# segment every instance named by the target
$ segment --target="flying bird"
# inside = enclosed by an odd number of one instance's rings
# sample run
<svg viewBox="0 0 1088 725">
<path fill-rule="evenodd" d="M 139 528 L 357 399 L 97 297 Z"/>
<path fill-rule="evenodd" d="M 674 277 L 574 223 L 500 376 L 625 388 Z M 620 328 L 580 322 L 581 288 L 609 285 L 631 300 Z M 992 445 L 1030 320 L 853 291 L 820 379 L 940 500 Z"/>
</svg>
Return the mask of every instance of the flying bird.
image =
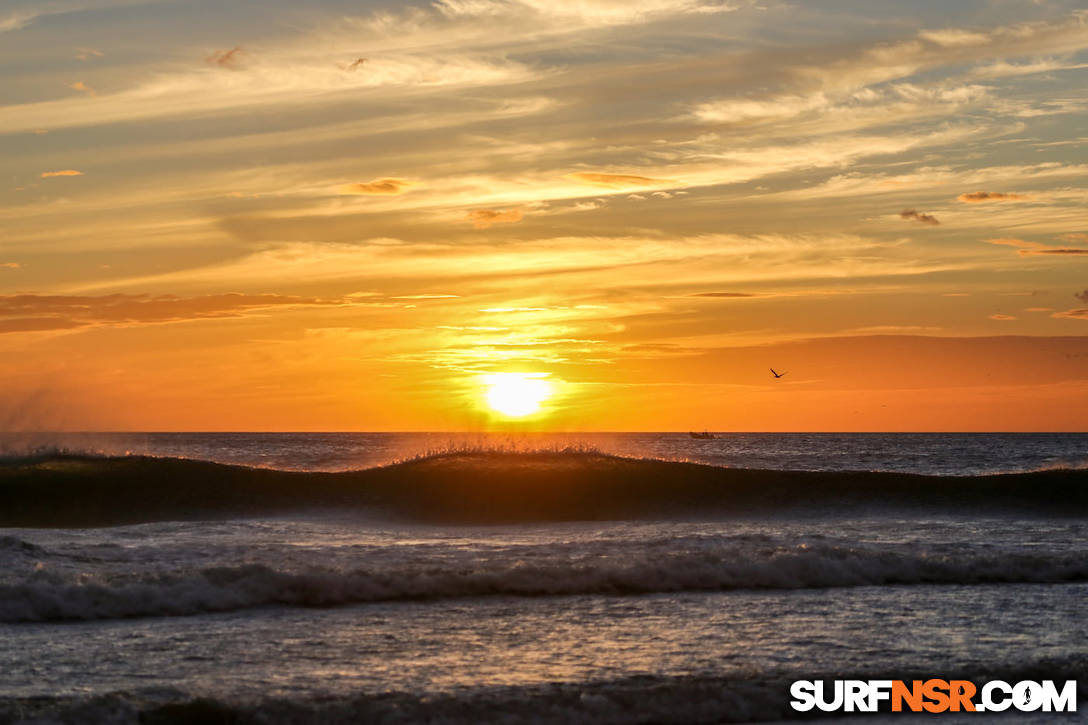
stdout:
<svg viewBox="0 0 1088 725">
<path fill-rule="evenodd" d="M 775 378 L 777 379 L 782 377 L 787 374 L 786 372 L 780 373 L 776 372 L 773 368 L 769 368 Z"/>
</svg>

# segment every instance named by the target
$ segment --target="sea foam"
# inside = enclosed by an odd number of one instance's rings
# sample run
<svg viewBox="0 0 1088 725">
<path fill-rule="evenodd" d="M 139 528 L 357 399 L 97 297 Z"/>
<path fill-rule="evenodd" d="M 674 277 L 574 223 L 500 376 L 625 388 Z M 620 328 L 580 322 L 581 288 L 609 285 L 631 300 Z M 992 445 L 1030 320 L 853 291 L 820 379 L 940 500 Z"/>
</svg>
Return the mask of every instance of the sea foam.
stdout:
<svg viewBox="0 0 1088 725">
<path fill-rule="evenodd" d="M 38 549 L 43 561 L 0 586 L 0 622 L 17 622 L 102 619 L 154 616 L 178 616 L 276 606 L 324 607 L 372 602 L 501 596 L 608 595 L 619 596 L 663 592 L 724 591 L 742 589 L 797 589 L 930 584 L 965 585 L 992 583 L 1055 583 L 1088 581 L 1088 557 L 1080 549 L 1063 553 L 965 548 L 959 553 L 945 547 L 866 545 L 838 542 L 759 545 L 754 541 L 727 542 L 694 550 L 683 543 L 651 543 L 624 551 L 611 547 L 545 545 L 461 558 L 407 557 L 371 564 L 364 553 L 355 566 L 332 567 L 322 563 L 322 554 L 314 553 L 311 564 L 288 570 L 265 563 L 208 566 L 180 572 L 156 566 L 97 572 L 85 563 L 72 574 L 56 574 L 49 553 Z"/>
</svg>

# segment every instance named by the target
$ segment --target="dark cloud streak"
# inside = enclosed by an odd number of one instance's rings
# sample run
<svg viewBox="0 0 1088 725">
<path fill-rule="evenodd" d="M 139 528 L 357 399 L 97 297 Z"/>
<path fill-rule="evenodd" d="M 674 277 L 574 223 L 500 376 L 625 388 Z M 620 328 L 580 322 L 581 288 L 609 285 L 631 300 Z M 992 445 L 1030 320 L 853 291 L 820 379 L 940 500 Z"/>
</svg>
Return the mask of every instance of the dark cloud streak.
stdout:
<svg viewBox="0 0 1088 725">
<path fill-rule="evenodd" d="M 941 224 L 935 216 L 919 212 L 914 209 L 905 209 L 898 214 L 902 219 L 909 220 L 913 220 L 923 224 L 931 225 L 935 226 Z"/>
<path fill-rule="evenodd" d="M 981 203 L 999 201 L 1017 201 L 1026 199 L 1027 197 L 1023 195 L 1014 193 L 996 192 L 977 191 L 961 194 L 957 197 L 957 200 L 964 203 Z"/>
<path fill-rule="evenodd" d="M 235 46 L 228 50 L 219 50 L 206 57 L 205 60 L 208 64 L 220 67 L 229 68 L 237 68 L 240 60 L 240 56 L 244 54 L 243 49 L 239 46 Z"/>
</svg>

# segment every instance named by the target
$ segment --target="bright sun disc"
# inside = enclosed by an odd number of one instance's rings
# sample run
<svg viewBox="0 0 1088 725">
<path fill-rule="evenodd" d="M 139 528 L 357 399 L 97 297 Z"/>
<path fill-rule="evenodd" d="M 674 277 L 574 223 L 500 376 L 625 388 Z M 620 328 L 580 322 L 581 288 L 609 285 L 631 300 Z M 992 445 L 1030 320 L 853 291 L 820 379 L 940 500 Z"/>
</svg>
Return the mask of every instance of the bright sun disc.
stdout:
<svg viewBox="0 0 1088 725">
<path fill-rule="evenodd" d="M 542 402 L 551 396 L 552 390 L 549 382 L 542 379 L 545 375 L 540 373 L 497 373 L 486 376 L 485 381 L 487 386 L 486 399 L 488 406 L 495 411 L 510 417 L 523 417 L 539 411 Z"/>
</svg>

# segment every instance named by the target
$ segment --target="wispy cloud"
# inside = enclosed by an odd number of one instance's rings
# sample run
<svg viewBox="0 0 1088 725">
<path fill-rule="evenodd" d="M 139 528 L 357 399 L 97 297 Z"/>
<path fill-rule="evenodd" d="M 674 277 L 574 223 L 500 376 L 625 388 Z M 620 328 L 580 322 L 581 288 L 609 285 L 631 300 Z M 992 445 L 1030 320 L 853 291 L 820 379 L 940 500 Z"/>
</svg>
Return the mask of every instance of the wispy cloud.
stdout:
<svg viewBox="0 0 1088 725">
<path fill-rule="evenodd" d="M 32 0 L 24 4 L 35 5 L 34 9 L 21 9 L 4 14 L 0 14 L 0 33 L 23 29 L 34 23 L 40 18 L 79 12 L 137 5 L 144 5 L 161 0 Z"/>
<path fill-rule="evenodd" d="M 90 96 L 98 95 L 95 89 L 91 87 L 83 81 L 76 81 L 68 84 L 68 86 L 71 89 Z"/>
<path fill-rule="evenodd" d="M 840 197 L 881 196 L 901 193 L 907 190 L 916 193 L 921 190 L 954 194 L 965 185 L 983 183 L 992 178 L 1010 179 L 1023 184 L 1054 183 L 1063 179 L 1077 179 L 1088 175 L 1088 165 L 1050 162 L 998 166 L 993 165 L 958 167 L 925 165 L 900 173 L 847 172 L 832 176 L 822 183 L 804 188 L 794 189 L 776 194 L 778 198 L 799 199 L 820 199 Z M 1034 200 L 1039 200 L 1042 194 L 1034 191 L 1030 196 Z"/>
<path fill-rule="evenodd" d="M 466 215 L 466 220 L 472 222 L 475 228 L 480 229 L 488 228 L 494 224 L 505 223 L 515 223 L 521 221 L 523 217 L 523 211 L 519 208 L 505 210 L 481 209 L 469 211 Z"/>
<path fill-rule="evenodd" d="M 16 262 L 4 262 L 0 264 L 0 268 L 7 269 L 20 269 L 21 265 Z"/>
<path fill-rule="evenodd" d="M 216 50 L 205 58 L 205 62 L 210 65 L 227 68 L 235 69 L 240 66 L 245 51 L 239 45 L 227 50 Z"/>
<path fill-rule="evenodd" d="M 400 194 L 415 184 L 408 180 L 397 178 L 380 178 L 367 182 L 353 183 L 342 187 L 343 191 L 348 194 L 371 195 L 395 195 Z"/>
<path fill-rule="evenodd" d="M 1000 321 L 1010 321 L 1017 320 L 1017 317 L 1005 314 L 1000 313 L 990 314 L 989 319 Z"/>
<path fill-rule="evenodd" d="M 1020 63 L 1010 63 L 1006 61 L 999 61 L 973 69 L 970 73 L 970 77 L 978 79 L 993 79 L 1056 72 L 1070 70 L 1078 70 L 1086 68 L 1088 64 L 1069 63 L 1053 59 L 1043 59 Z"/>
<path fill-rule="evenodd" d="M 899 213 L 900 218 L 907 220 L 912 220 L 923 224 L 932 225 L 939 225 L 940 223 L 938 219 L 932 215 L 920 212 L 914 209 L 905 209 Z"/>
<path fill-rule="evenodd" d="M 977 191 L 961 194 L 957 198 L 957 200 L 964 203 L 980 203 L 991 202 L 1014 201 L 1020 201 L 1029 198 L 1025 195 L 1014 193 L 998 192 Z"/>
<path fill-rule="evenodd" d="M 59 330 L 104 325 L 139 325 L 221 318 L 238 317 L 261 310 L 290 307 L 342 305 L 354 304 L 350 299 L 323 299 L 271 294 L 253 295 L 232 293 L 183 298 L 171 295 L 115 294 L 101 296 L 39 295 L 22 295 L 0 296 L 0 332 Z"/>
<path fill-rule="evenodd" d="M 25 130 L 46 126 L 54 129 L 172 117 L 185 117 L 240 108 L 258 108 L 282 105 L 297 105 L 303 98 L 310 108 L 358 98 L 361 91 L 371 101 L 455 87 L 478 88 L 524 82 L 537 75 L 531 67 L 506 57 L 487 53 L 457 52 L 442 53 L 394 52 L 382 58 L 370 58 L 364 72 L 345 73 L 329 56 L 336 52 L 336 47 L 316 57 L 311 45 L 239 60 L 238 55 L 224 50 L 205 59 L 214 68 L 231 69 L 233 73 L 208 73 L 206 68 L 169 66 L 122 90 L 91 98 L 52 100 L 6 105 L 0 115 L 0 133 Z M 93 89 L 80 81 L 69 86 L 91 97 Z M 431 118 L 427 126 L 441 126 L 441 118 Z"/>
<path fill-rule="evenodd" d="M 762 284 L 792 280 L 820 280 L 848 274 L 872 279 L 921 275 L 974 268 L 974 263 L 943 259 L 919 260 L 901 245 L 887 246 L 856 235 L 739 235 L 717 234 L 690 237 L 580 236 L 534 238 L 510 244 L 508 237 L 415 242 L 385 238 L 339 243 L 296 242 L 276 244 L 206 267 L 121 279 L 84 289 L 140 289 L 172 287 L 179 284 L 267 286 L 288 279 L 305 279 L 308 284 L 341 280 L 355 288 L 411 280 L 472 280 L 498 290 L 530 280 L 561 287 L 577 277 L 579 286 L 591 282 L 599 289 L 629 290 L 633 281 L 618 271 L 630 267 L 641 285 L 657 287 L 651 295 L 654 305 L 679 286 L 678 296 L 711 282 L 727 290 L 729 286 Z"/>
<path fill-rule="evenodd" d="M 33 317 L 31 318 L 20 318 L 8 319 L 0 318 L 0 334 L 9 333 L 57 331 L 73 329 L 86 326 L 87 324 L 61 317 Z"/>
<path fill-rule="evenodd" d="M 566 175 L 568 178 L 593 185 L 616 189 L 651 186 L 672 185 L 677 182 L 666 179 L 656 178 L 639 175 L 592 172 L 577 172 Z"/>
<path fill-rule="evenodd" d="M 530 21 L 541 21 L 575 23 L 585 27 L 629 25 L 664 17 L 689 14 L 714 14 L 734 11 L 748 3 L 716 0 L 577 0 L 573 2 L 552 2 L 548 0 L 437 0 L 434 4 L 445 16 L 453 18 L 464 17 L 468 18 L 507 17 Z"/>
<path fill-rule="evenodd" d="M 693 117 L 706 123 L 772 127 L 785 134 L 801 132 L 830 133 L 963 112 L 972 107 L 1017 114 L 1074 112 L 1074 108 L 1040 107 L 994 98 L 991 87 L 953 77 L 929 82 L 910 78 L 928 70 L 974 62 L 1004 62 L 1018 56 L 1071 52 L 1088 47 L 1088 26 L 1080 13 L 1055 22 L 1034 22 L 976 30 L 953 28 L 925 30 L 913 38 L 867 46 L 843 53 L 837 58 L 815 63 L 805 54 L 795 59 L 784 82 L 750 92 L 698 103 L 692 109 Z"/>
<path fill-rule="evenodd" d="M 686 296 L 697 298 L 716 298 L 725 299 L 748 298 L 756 297 L 757 295 L 750 293 L 728 292 L 702 292 L 700 293 L 694 293 Z"/>
<path fill-rule="evenodd" d="M 1062 319 L 1075 319 L 1088 320 L 1088 309 L 1082 308 L 1078 309 L 1073 309 L 1054 313 L 1051 317 Z"/>
<path fill-rule="evenodd" d="M 0 17 L 0 33 L 13 31 L 21 29 L 33 22 L 42 13 L 26 10 L 12 12 Z"/>
<path fill-rule="evenodd" d="M 985 240 L 990 244 L 1013 247 L 1017 249 L 1017 253 L 1021 256 L 1050 255 L 1088 255 L 1088 248 L 1074 248 L 1058 247 L 1038 242 L 1028 241 L 1016 238 L 995 238 Z"/>
<path fill-rule="evenodd" d="M 44 172 L 40 173 L 40 178 L 67 177 L 82 176 L 83 172 L 78 170 L 70 169 Z"/>
<path fill-rule="evenodd" d="M 460 297 L 460 295 L 448 294 L 412 294 L 410 295 L 395 295 L 390 297 L 390 299 L 411 300 L 431 300 L 452 299 L 456 299 Z"/>
<path fill-rule="evenodd" d="M 928 41 L 944 48 L 957 48 L 984 45 L 990 41 L 989 35 L 983 32 L 952 28 L 945 29 L 923 30 L 918 34 L 921 39 Z"/>
</svg>

